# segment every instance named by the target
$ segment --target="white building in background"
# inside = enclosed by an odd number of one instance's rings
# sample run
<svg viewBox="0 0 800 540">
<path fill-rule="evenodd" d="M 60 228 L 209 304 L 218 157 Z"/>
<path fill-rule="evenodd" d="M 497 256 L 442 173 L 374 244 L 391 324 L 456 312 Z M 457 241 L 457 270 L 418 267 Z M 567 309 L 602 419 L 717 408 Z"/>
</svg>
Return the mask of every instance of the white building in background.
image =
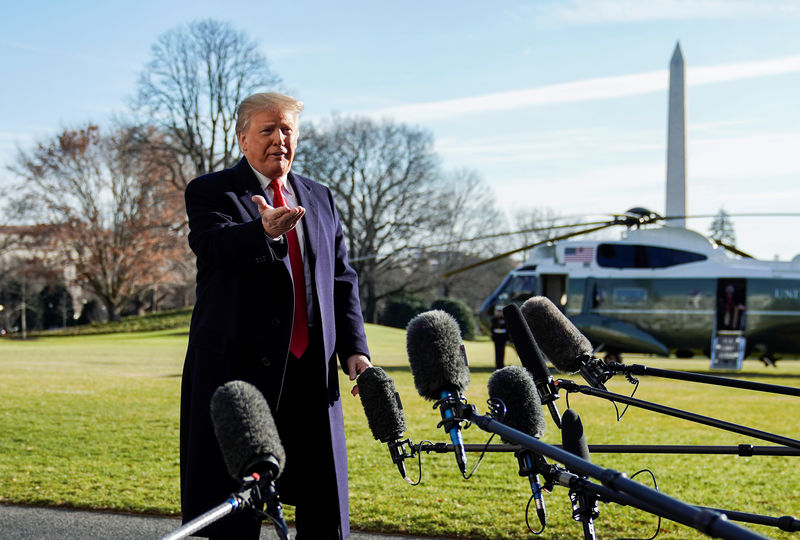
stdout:
<svg viewBox="0 0 800 540">
<path fill-rule="evenodd" d="M 64 247 L 53 247 L 46 242 L 35 240 L 47 237 L 47 225 L 36 226 L 0 226 L 0 284 L 10 278 L 25 283 L 27 303 L 32 305 L 33 301 L 45 285 L 57 282 L 63 283 L 72 298 L 72 308 L 76 317 L 80 315 L 86 300 L 86 296 L 82 288 L 76 285 L 76 267 L 72 264 L 64 264 L 64 253 L 59 251 Z M 0 317 L 0 325 L 20 315 L 16 312 L 17 306 L 4 305 Z M 41 270 L 54 269 L 58 269 L 53 277 L 45 276 Z"/>
</svg>

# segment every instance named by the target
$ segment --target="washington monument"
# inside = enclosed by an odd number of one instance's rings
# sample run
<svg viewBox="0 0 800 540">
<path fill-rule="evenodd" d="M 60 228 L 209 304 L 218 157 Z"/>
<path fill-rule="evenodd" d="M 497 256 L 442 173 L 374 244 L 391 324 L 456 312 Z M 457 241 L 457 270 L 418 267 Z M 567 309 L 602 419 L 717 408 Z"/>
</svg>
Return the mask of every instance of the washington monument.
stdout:
<svg viewBox="0 0 800 540">
<path fill-rule="evenodd" d="M 686 140 L 685 61 L 678 41 L 670 62 L 668 113 L 666 200 L 666 216 L 686 216 Z M 682 217 L 679 219 L 667 220 L 666 225 L 685 228 L 686 220 Z"/>
</svg>

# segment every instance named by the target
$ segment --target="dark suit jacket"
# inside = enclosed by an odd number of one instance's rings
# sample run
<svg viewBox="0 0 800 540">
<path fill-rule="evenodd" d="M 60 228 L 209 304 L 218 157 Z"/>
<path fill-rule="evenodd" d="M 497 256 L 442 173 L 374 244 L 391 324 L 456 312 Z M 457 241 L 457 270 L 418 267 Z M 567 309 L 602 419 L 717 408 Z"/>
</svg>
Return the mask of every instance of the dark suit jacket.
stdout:
<svg viewBox="0 0 800 540">
<path fill-rule="evenodd" d="M 285 240 L 277 243 L 265 236 L 256 204 L 250 200 L 253 195 L 266 195 L 247 161 L 243 159 L 232 168 L 198 177 L 188 184 L 185 195 L 190 231 L 188 241 L 197 258 L 197 298 L 193 313 L 182 385 L 181 408 L 181 477 L 183 520 L 188 520 L 220 503 L 238 486 L 227 475 L 210 420 L 209 399 L 217 387 L 233 379 L 247 380 L 261 390 L 274 413 L 278 408 L 292 325 L 294 301 Z M 330 189 L 292 172 L 289 176 L 300 205 L 307 209 L 303 219 L 306 242 L 306 256 L 311 268 L 316 334 L 322 336 L 324 358 L 308 374 L 327 389 L 329 422 L 339 497 L 343 534 L 346 538 L 349 518 L 348 509 L 346 452 L 335 356 L 346 371 L 346 359 L 354 353 L 368 354 L 359 299 L 357 277 L 347 261 L 345 241 Z"/>
</svg>

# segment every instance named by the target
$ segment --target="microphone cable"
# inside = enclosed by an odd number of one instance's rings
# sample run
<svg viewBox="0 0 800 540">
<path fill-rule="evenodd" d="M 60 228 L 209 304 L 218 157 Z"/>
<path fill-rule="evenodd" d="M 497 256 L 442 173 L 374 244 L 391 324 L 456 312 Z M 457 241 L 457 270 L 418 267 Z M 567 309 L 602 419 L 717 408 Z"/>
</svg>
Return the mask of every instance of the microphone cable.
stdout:
<svg viewBox="0 0 800 540">
<path fill-rule="evenodd" d="M 415 445 L 417 454 L 419 478 L 416 482 L 408 481 L 411 486 L 415 486 L 420 484 L 422 480 L 422 453 L 430 454 L 431 453 L 441 453 L 446 452 L 445 447 L 445 443 L 438 443 L 428 440 L 424 440 Z M 485 444 L 483 449 L 474 466 L 470 472 L 462 475 L 465 480 L 469 480 L 475 473 L 479 467 L 495 435 L 493 432 Z"/>
<path fill-rule="evenodd" d="M 629 408 L 631 404 L 627 403 L 620 414 L 620 412 L 616 401 L 610 401 L 613 406 L 615 410 L 616 417 L 616 421 L 620 422 L 622 418 Z M 629 398 L 633 398 L 635 394 L 639 387 L 639 379 L 634 377 L 629 378 L 629 382 L 634 385 L 634 387 L 629 397 Z M 567 408 L 570 408 L 570 404 L 569 399 L 570 392 L 566 391 L 565 401 Z"/>
<path fill-rule="evenodd" d="M 650 537 L 645 539 L 627 538 L 620 538 L 615 540 L 653 540 L 659 535 L 662 521 L 662 517 L 659 515 L 657 515 L 657 527 L 655 533 Z M 658 487 L 655 475 L 650 469 L 645 468 L 634 473 L 630 478 L 633 479 L 638 475 L 645 472 L 649 474 L 653 482 L 654 488 L 658 492 Z"/>
<path fill-rule="evenodd" d="M 626 404 L 621 413 L 620 413 L 618 408 L 617 403 L 612 401 L 612 403 L 615 409 L 617 422 L 621 421 L 622 417 L 630 407 L 630 404 Z M 628 379 L 630 383 L 634 385 L 634 387 L 629 397 L 633 398 L 639 386 L 639 380 L 634 378 L 633 380 Z"/>
<path fill-rule="evenodd" d="M 421 459 L 422 457 L 421 453 L 423 448 L 426 444 L 430 445 L 435 444 L 431 441 L 427 440 L 423 440 L 418 444 L 419 450 L 417 454 L 418 468 L 418 480 L 415 482 L 409 478 L 405 479 L 410 486 L 415 486 L 419 485 L 422 481 L 423 474 L 422 473 L 422 463 Z"/>
<path fill-rule="evenodd" d="M 540 535 L 545 531 L 546 525 L 540 522 L 541 528 L 537 531 L 533 530 L 529 522 L 530 508 L 531 503 L 535 500 L 536 494 L 532 494 L 529 499 L 525 509 L 525 522 L 528 529 L 532 534 L 536 535 Z M 539 493 L 540 495 L 543 488 L 539 487 Z M 538 521 L 538 514 L 537 519 Z"/>
</svg>

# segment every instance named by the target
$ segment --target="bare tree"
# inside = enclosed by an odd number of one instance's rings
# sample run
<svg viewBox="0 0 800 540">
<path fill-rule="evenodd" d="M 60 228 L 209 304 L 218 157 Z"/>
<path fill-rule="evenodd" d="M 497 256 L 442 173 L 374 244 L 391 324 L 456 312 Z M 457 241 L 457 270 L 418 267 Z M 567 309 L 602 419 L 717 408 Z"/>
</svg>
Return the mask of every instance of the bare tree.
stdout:
<svg viewBox="0 0 800 540">
<path fill-rule="evenodd" d="M 295 162 L 296 169 L 329 185 L 335 194 L 342 224 L 346 234 L 351 262 L 359 275 L 361 294 L 367 321 L 376 321 L 378 303 L 382 298 L 401 292 L 412 292 L 430 287 L 430 282 L 407 278 L 410 267 L 425 262 L 409 256 L 409 249 L 424 245 L 444 222 L 440 213 L 442 179 L 437 156 L 432 152 L 432 136 L 425 131 L 389 121 L 377 122 L 364 118 L 346 118 L 334 117 L 318 126 L 310 125 L 301 127 L 301 138 Z M 381 276 L 397 276 L 398 272 L 406 278 L 392 282 L 382 281 Z"/>
<path fill-rule="evenodd" d="M 280 83 L 279 77 L 271 72 L 266 58 L 259 52 L 257 44 L 226 23 L 214 20 L 201 20 L 173 29 L 160 36 L 152 48 L 152 57 L 139 79 L 138 90 L 133 103 L 135 111 L 159 127 L 162 136 L 156 139 L 142 136 L 140 142 L 150 145 L 153 154 L 171 174 L 170 179 L 181 191 L 193 177 L 231 165 L 238 156 L 235 128 L 235 113 L 240 100 L 256 91 L 273 88 Z"/>
<path fill-rule="evenodd" d="M 77 281 L 102 301 L 112 319 L 118 318 L 121 307 L 152 285 L 169 279 L 170 261 L 180 249 L 180 238 L 173 229 L 177 213 L 183 211 L 179 193 L 167 187 L 162 179 L 163 169 L 140 155 L 127 130 L 117 131 L 104 135 L 97 126 L 90 125 L 74 130 L 67 130 L 50 140 L 42 142 L 28 152 L 20 149 L 15 165 L 9 168 L 22 179 L 10 199 L 20 219 L 50 224 L 49 240 L 56 246 L 49 253 L 59 256 L 61 264 L 74 266 Z"/>
<path fill-rule="evenodd" d="M 474 242 L 475 238 L 503 227 L 503 219 L 493 203 L 493 195 L 474 171 L 463 169 L 448 173 L 442 171 L 438 157 L 432 150 L 433 140 L 429 132 L 387 120 L 379 122 L 363 118 L 343 118 L 335 116 L 320 124 L 301 127 L 301 138 L 295 163 L 296 169 L 329 185 L 334 192 L 347 240 L 351 263 L 358 273 L 366 320 L 377 321 L 380 302 L 393 296 L 423 293 L 427 296 L 449 295 L 454 291 L 465 291 L 462 285 L 470 281 L 475 285 L 475 275 L 458 275 L 443 281 L 442 273 L 462 263 L 497 251 L 495 241 Z M 498 283 L 492 282 L 483 289 L 487 295 Z M 477 300 L 471 295 L 467 300 L 474 305 Z"/>
<path fill-rule="evenodd" d="M 494 195 L 492 191 L 474 170 L 461 168 L 446 175 L 446 186 L 442 192 L 442 207 L 439 211 L 446 219 L 444 225 L 438 230 L 439 242 L 447 248 L 440 251 L 438 281 L 441 286 L 441 296 L 448 297 L 461 290 L 460 296 L 475 308 L 475 298 L 465 298 L 463 293 L 469 289 L 482 290 L 488 294 L 498 283 L 487 283 L 484 287 L 478 286 L 485 276 L 494 281 L 493 273 L 469 272 L 457 273 L 445 278 L 441 274 L 461 267 L 506 250 L 505 239 L 494 237 L 493 233 L 506 230 L 504 217 L 495 204 Z M 486 286 L 490 287 L 489 291 L 485 291 Z"/>
<path fill-rule="evenodd" d="M 515 225 L 520 232 L 516 242 L 525 245 L 547 240 L 563 233 L 555 228 L 560 218 L 552 208 L 532 207 L 526 207 L 516 211 L 514 215 L 514 221 Z"/>
</svg>

